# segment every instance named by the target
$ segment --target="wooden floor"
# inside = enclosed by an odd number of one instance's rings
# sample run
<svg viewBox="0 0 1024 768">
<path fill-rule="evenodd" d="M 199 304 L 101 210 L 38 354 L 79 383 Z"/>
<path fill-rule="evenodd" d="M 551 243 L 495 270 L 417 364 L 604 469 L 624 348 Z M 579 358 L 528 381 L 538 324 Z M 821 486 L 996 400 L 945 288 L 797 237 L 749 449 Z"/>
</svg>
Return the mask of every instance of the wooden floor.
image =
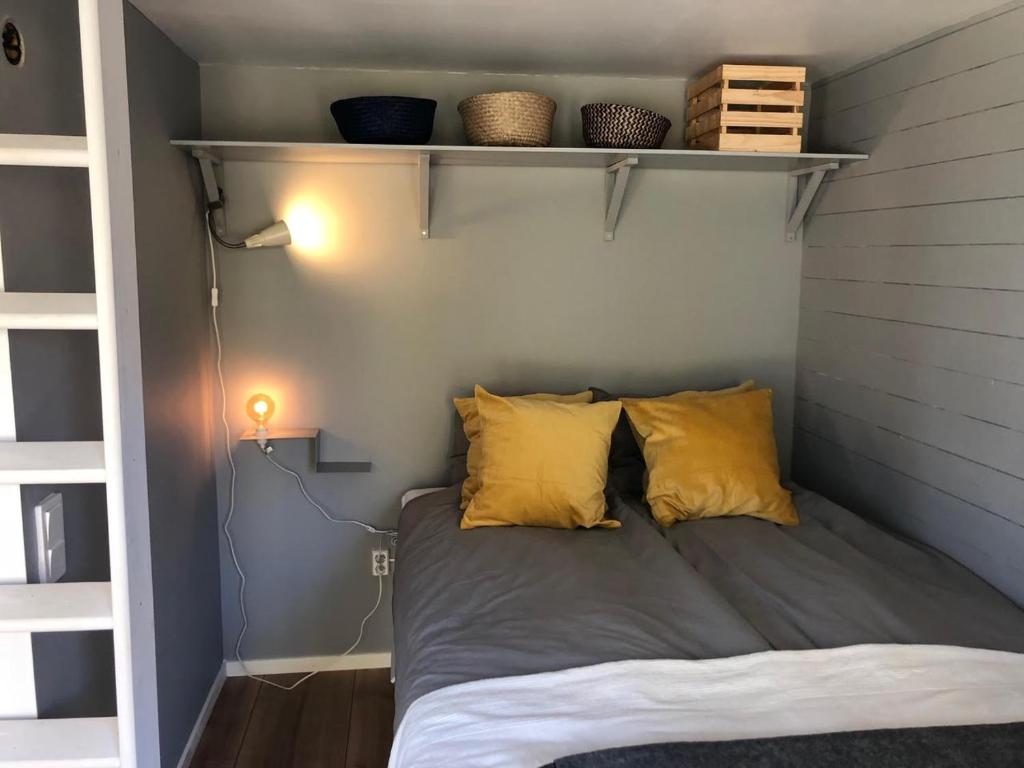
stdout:
<svg viewBox="0 0 1024 768">
<path fill-rule="evenodd" d="M 243 677 L 229 678 L 225 683 L 191 764 L 191 768 L 237 768 L 301 766 L 305 768 L 386 768 L 391 745 L 394 710 L 393 690 L 388 669 L 319 673 L 292 691 L 286 691 Z M 286 685 L 298 679 L 299 675 L 274 675 L 267 678 Z"/>
</svg>

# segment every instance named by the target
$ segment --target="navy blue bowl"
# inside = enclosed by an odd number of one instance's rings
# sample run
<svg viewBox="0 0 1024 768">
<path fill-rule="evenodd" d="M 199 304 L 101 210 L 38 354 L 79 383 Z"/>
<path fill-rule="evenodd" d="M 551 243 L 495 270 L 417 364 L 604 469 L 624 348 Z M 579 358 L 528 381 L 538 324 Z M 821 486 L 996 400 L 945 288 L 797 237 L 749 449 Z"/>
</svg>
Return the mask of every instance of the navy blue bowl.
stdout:
<svg viewBox="0 0 1024 768">
<path fill-rule="evenodd" d="M 394 96 L 369 96 L 338 100 L 331 104 L 330 110 L 344 139 L 351 143 L 392 144 L 407 144 L 418 145 L 428 143 L 432 135 L 433 123 L 437 102 L 430 99 Z"/>
</svg>

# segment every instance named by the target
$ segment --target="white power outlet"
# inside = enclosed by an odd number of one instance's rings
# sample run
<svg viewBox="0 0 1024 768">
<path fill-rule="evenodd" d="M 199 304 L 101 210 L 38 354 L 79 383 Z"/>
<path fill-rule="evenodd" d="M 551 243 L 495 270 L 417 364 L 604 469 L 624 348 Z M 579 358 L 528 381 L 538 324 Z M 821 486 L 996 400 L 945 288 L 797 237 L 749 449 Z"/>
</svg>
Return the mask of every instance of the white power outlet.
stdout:
<svg viewBox="0 0 1024 768">
<path fill-rule="evenodd" d="M 390 572 L 390 552 L 386 549 L 372 549 L 372 556 L 371 572 L 373 576 L 388 576 Z"/>
</svg>

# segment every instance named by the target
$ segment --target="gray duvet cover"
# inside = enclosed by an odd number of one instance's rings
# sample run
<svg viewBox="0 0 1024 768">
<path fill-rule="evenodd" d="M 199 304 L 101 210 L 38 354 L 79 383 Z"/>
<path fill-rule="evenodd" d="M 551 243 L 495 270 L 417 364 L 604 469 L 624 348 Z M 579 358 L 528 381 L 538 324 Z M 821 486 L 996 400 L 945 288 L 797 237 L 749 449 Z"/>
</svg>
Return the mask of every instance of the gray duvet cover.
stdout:
<svg viewBox="0 0 1024 768">
<path fill-rule="evenodd" d="M 445 686 L 480 679 L 544 672 L 625 659 L 716 658 L 769 650 L 769 645 L 719 593 L 715 592 L 645 519 L 645 514 L 613 499 L 608 512 L 624 524 L 617 530 L 558 530 L 524 527 L 459 530 L 459 487 L 415 499 L 401 512 L 394 595 L 396 702 L 396 723 L 416 698 Z"/>
<path fill-rule="evenodd" d="M 752 518 L 719 518 L 678 523 L 667 530 L 655 525 L 642 501 L 630 500 L 629 504 L 648 519 L 689 563 L 777 649 L 827 648 L 864 643 L 901 643 L 944 644 L 1024 653 L 1024 610 L 957 562 L 933 549 L 891 533 L 812 492 L 793 485 L 801 524 L 790 529 Z"/>
</svg>

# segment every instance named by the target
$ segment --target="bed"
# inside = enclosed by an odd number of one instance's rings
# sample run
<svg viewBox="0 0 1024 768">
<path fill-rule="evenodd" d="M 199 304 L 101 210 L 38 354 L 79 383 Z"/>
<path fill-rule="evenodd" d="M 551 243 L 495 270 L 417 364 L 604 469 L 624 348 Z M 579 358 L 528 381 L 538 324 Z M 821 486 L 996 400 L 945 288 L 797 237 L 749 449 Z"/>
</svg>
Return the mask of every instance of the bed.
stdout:
<svg viewBox="0 0 1024 768">
<path fill-rule="evenodd" d="M 795 756 L 818 746 L 852 765 L 838 741 L 861 731 L 877 748 L 886 738 L 891 755 L 941 725 L 932 745 L 945 760 L 1013 766 L 1024 743 L 1024 611 L 948 557 L 879 529 L 807 490 L 796 488 L 795 499 L 804 524 L 789 530 L 747 517 L 689 522 L 665 530 L 654 524 L 642 500 L 610 494 L 610 514 L 623 523 L 621 530 L 562 531 L 536 528 L 459 529 L 458 486 L 411 500 L 401 515 L 394 598 L 397 731 L 392 768 L 440 765 L 497 766 L 685 765 L 679 754 L 656 754 L 657 750 L 690 749 L 693 742 L 729 742 L 753 761 L 766 749 L 788 749 L 792 765 L 832 765 L 817 755 L 800 762 Z M 954 725 L 976 728 L 1013 723 L 991 738 L 958 738 L 968 755 L 939 746 Z M 716 758 L 688 756 L 694 766 L 731 765 L 741 758 L 724 752 Z M 643 757 L 620 752 L 622 748 L 649 750 Z"/>
</svg>

